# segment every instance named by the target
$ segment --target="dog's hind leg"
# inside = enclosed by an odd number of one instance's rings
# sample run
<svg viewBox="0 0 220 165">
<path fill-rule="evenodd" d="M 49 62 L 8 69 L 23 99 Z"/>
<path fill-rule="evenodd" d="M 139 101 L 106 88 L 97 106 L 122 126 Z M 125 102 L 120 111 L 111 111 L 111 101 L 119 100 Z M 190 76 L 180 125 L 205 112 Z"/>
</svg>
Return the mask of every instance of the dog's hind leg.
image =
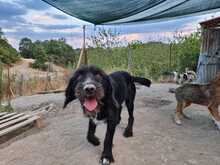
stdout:
<svg viewBox="0 0 220 165">
<path fill-rule="evenodd" d="M 181 114 L 183 110 L 183 102 L 177 102 L 176 111 L 174 117 L 174 122 L 178 125 L 182 125 L 182 123 L 180 119 L 182 114 Z"/>
<path fill-rule="evenodd" d="M 220 131 L 220 117 L 218 109 L 218 105 L 217 104 L 213 104 L 209 106 L 208 107 L 208 108 L 216 125 Z"/>
<path fill-rule="evenodd" d="M 129 97 L 126 99 L 125 104 L 126 104 L 129 116 L 128 120 L 128 124 L 125 130 L 123 135 L 125 136 L 123 137 L 129 137 L 133 136 L 133 128 L 134 118 L 133 114 L 134 108 L 134 102 L 136 91 L 135 85 L 133 84 L 131 84 L 131 90 L 129 94 Z"/>
<path fill-rule="evenodd" d="M 87 134 L 87 138 L 88 142 L 89 142 L 95 146 L 98 146 L 100 143 L 99 139 L 95 136 L 96 126 L 96 125 L 91 118 L 89 121 L 89 125 Z"/>
<path fill-rule="evenodd" d="M 181 111 L 180 112 L 182 116 L 186 119 L 190 120 L 191 118 L 186 115 L 183 113 L 184 109 L 190 106 L 191 104 L 191 102 L 186 102 L 188 101 L 184 102 L 184 105 Z"/>
<path fill-rule="evenodd" d="M 118 108 L 117 117 L 117 124 L 120 124 L 121 119 L 121 115 L 122 107 L 121 105 L 119 109 Z"/>
</svg>

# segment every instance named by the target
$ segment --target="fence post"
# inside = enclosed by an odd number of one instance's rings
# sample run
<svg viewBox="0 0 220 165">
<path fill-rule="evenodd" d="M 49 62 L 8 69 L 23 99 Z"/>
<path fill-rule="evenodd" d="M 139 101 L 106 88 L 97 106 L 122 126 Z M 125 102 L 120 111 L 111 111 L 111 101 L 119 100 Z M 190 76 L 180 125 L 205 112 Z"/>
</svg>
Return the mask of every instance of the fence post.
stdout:
<svg viewBox="0 0 220 165">
<path fill-rule="evenodd" d="M 19 84 L 19 95 L 22 96 L 23 94 L 23 88 L 24 76 L 25 75 L 21 74 L 21 78 Z"/>
<path fill-rule="evenodd" d="M 2 104 L 1 103 L 2 103 L 3 95 L 3 65 L 1 61 L 0 60 L 0 108 Z"/>
<path fill-rule="evenodd" d="M 11 86 L 10 73 L 10 67 L 8 64 L 7 69 L 7 90 L 6 88 L 7 94 L 7 100 L 8 98 L 7 102 L 8 100 L 8 105 L 11 106 L 11 89 L 10 91 Z"/>
<path fill-rule="evenodd" d="M 171 71 L 172 63 L 172 43 L 170 43 L 169 48 L 169 71 Z"/>
<path fill-rule="evenodd" d="M 47 70 L 46 82 L 45 87 L 45 91 L 51 90 L 52 88 L 51 79 L 51 75 L 49 74 L 50 70 L 50 67 L 51 63 L 49 62 Z"/>
<path fill-rule="evenodd" d="M 132 49 L 129 45 L 128 47 L 128 70 L 131 74 L 132 72 Z"/>
<path fill-rule="evenodd" d="M 79 60 L 77 66 L 78 69 L 81 65 L 87 65 L 88 63 L 88 61 L 86 49 L 86 45 L 85 38 L 86 40 L 85 36 L 86 38 L 85 34 L 85 30 L 86 26 L 84 24 L 83 29 L 83 43 L 82 48 L 80 54 Z"/>
</svg>

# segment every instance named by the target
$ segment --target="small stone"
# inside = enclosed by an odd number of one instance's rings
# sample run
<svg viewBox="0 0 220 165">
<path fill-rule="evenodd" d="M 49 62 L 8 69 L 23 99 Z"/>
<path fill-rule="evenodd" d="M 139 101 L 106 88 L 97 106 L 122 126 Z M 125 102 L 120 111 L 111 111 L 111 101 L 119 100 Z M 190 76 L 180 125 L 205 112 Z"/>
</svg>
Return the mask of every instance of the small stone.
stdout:
<svg viewBox="0 0 220 165">
<path fill-rule="evenodd" d="M 197 163 L 197 161 L 195 160 L 189 160 L 186 162 L 190 165 L 196 165 Z"/>
</svg>

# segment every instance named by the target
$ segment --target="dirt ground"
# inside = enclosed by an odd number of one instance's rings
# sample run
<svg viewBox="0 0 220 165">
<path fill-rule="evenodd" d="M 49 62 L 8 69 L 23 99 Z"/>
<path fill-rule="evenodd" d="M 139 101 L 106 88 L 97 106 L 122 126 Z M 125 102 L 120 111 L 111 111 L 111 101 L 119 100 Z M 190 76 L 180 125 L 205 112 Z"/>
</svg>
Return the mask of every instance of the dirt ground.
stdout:
<svg viewBox="0 0 220 165">
<path fill-rule="evenodd" d="M 167 92 L 170 87 L 177 87 L 173 84 L 154 84 L 151 88 L 141 87 L 138 90 L 135 105 L 135 111 L 134 136 L 127 139 L 122 136 L 127 120 L 128 115 L 125 109 L 122 114 L 122 122 L 117 128 L 114 140 L 113 154 L 116 161 L 114 165 L 207 165 L 220 165 L 220 133 L 215 127 L 208 112 L 204 106 L 192 105 L 187 113 L 193 120 L 183 120 L 183 126 L 178 126 L 173 123 L 172 118 L 176 103 L 173 94 Z M 43 96 L 39 95 L 19 98 L 13 102 L 13 106 L 21 110 L 22 106 L 26 108 L 42 102 L 54 102 L 57 109 L 50 113 L 45 120 L 46 127 L 40 130 L 34 128 L 10 140 L 6 143 L 0 145 L 0 165 L 98 165 L 103 146 L 103 142 L 100 146 L 95 147 L 88 143 L 86 139 L 88 120 L 83 117 L 79 104 L 75 102 L 69 105 L 67 109 L 63 110 L 61 108 L 64 97 L 63 94 L 52 94 Z M 102 143 L 104 138 L 106 125 L 100 125 L 97 129 L 97 134 Z"/>
</svg>

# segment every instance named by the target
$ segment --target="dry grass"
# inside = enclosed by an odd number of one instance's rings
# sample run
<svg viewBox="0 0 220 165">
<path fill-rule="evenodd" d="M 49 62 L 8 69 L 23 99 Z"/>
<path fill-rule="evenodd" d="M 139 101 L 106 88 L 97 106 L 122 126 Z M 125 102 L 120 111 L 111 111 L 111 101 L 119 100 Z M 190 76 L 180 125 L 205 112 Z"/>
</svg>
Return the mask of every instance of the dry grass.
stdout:
<svg viewBox="0 0 220 165">
<path fill-rule="evenodd" d="M 42 71 L 36 69 L 30 68 L 30 63 L 34 61 L 33 60 L 27 59 L 23 59 L 23 60 L 18 63 L 17 63 L 9 69 L 10 77 L 9 79 L 7 74 L 7 70 L 5 67 L 4 71 L 3 78 L 3 97 L 2 95 L 3 100 L 7 98 L 8 97 L 8 93 L 13 97 L 24 95 L 31 95 L 35 94 L 39 92 L 46 91 L 64 89 L 69 78 L 70 72 L 70 71 L 59 66 L 53 65 L 53 70 L 52 72 L 48 72 Z M 8 89 L 8 86 L 10 80 L 10 86 L 11 90 Z"/>
</svg>

